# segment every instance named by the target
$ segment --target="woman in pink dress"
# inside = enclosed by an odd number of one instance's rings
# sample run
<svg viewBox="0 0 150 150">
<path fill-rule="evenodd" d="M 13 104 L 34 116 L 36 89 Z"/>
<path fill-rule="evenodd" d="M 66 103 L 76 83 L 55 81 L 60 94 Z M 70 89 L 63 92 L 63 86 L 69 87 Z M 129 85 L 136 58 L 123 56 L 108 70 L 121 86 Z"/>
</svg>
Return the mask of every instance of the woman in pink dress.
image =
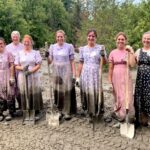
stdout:
<svg viewBox="0 0 150 150">
<path fill-rule="evenodd" d="M 18 77 L 18 84 L 21 97 L 21 101 L 22 107 L 23 112 L 25 121 L 32 121 L 36 119 L 39 119 L 39 113 L 42 108 L 43 104 L 42 97 L 41 89 L 40 84 L 41 86 L 39 70 L 42 62 L 42 58 L 40 55 L 39 51 L 36 51 L 32 49 L 33 44 L 32 37 L 28 35 L 25 35 L 23 39 L 24 49 L 20 51 L 15 59 L 15 62 L 16 68 L 19 72 Z M 34 115 L 38 114 L 37 115 L 37 116 Z"/>
<path fill-rule="evenodd" d="M 116 44 L 117 48 L 111 51 L 110 55 L 109 56 L 109 81 L 111 85 L 112 83 L 114 97 L 115 101 L 114 102 L 114 111 L 111 116 L 119 121 L 123 121 L 125 118 L 126 114 L 125 99 L 126 82 L 128 79 L 128 90 L 129 106 L 129 115 L 132 120 L 134 118 L 133 91 L 133 86 L 130 72 L 128 76 L 126 75 L 127 67 L 126 59 L 127 57 L 127 53 L 129 53 L 129 66 L 134 66 L 135 62 L 134 52 L 132 48 L 131 47 L 127 48 L 126 47 L 127 39 L 126 35 L 122 32 L 119 32 L 116 36 Z"/>
<path fill-rule="evenodd" d="M 5 42 L 3 38 L 0 38 L 0 121 L 2 121 L 4 119 L 3 112 L 4 111 L 8 109 L 9 111 L 9 112 L 5 119 L 7 121 L 11 120 L 14 110 L 13 109 L 13 100 L 14 90 L 13 92 L 14 87 L 13 86 L 15 81 L 14 78 L 14 60 L 12 55 L 10 54 L 12 53 L 7 52 L 5 48 Z"/>
</svg>

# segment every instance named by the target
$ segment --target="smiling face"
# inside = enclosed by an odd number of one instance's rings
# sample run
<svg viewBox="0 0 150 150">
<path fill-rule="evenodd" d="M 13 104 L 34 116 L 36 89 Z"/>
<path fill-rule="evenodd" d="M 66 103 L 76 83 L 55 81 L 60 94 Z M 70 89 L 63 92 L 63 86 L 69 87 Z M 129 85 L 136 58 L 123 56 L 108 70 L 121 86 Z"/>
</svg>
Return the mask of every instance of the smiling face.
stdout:
<svg viewBox="0 0 150 150">
<path fill-rule="evenodd" d="M 116 45 L 118 49 L 124 49 L 127 42 L 126 37 L 123 35 L 119 35 L 116 39 Z"/>
<path fill-rule="evenodd" d="M 13 34 L 12 37 L 12 41 L 15 45 L 19 43 L 20 42 L 20 38 L 17 34 Z"/>
<path fill-rule="evenodd" d="M 23 40 L 24 47 L 27 51 L 28 50 L 32 48 L 32 42 L 30 38 L 25 37 Z"/>
<path fill-rule="evenodd" d="M 94 32 L 92 31 L 88 33 L 87 37 L 87 41 L 89 46 L 94 46 L 96 42 L 96 36 Z"/>
<path fill-rule="evenodd" d="M 5 42 L 4 41 L 0 39 L 0 52 L 3 52 L 5 47 Z"/>
<path fill-rule="evenodd" d="M 143 47 L 149 49 L 150 47 L 150 33 L 147 33 L 143 35 L 142 39 Z"/>
<path fill-rule="evenodd" d="M 56 40 L 59 45 L 63 45 L 64 41 L 65 41 L 65 37 L 64 33 L 60 32 L 57 32 L 56 35 Z"/>
</svg>

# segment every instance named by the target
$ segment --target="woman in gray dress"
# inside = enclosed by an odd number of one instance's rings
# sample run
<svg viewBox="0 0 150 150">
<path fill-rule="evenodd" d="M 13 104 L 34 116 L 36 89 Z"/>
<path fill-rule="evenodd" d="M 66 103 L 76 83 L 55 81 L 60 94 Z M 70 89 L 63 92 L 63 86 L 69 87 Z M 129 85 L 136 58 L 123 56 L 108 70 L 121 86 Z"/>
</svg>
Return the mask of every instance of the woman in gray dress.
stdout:
<svg viewBox="0 0 150 150">
<path fill-rule="evenodd" d="M 74 104 L 71 102 L 75 101 L 75 97 L 73 98 L 72 96 L 73 82 L 72 82 L 75 78 L 75 74 L 74 55 L 74 48 L 72 44 L 69 44 L 65 42 L 65 32 L 62 30 L 58 30 L 56 33 L 56 43 L 51 45 L 50 44 L 49 53 L 49 63 L 52 63 L 53 77 L 53 81 L 55 104 L 60 111 L 60 113 L 65 117 L 63 118 L 67 120 L 71 118 L 70 113 L 71 115 L 71 104 Z M 76 107 L 76 102 L 75 102 L 73 107 Z"/>
</svg>

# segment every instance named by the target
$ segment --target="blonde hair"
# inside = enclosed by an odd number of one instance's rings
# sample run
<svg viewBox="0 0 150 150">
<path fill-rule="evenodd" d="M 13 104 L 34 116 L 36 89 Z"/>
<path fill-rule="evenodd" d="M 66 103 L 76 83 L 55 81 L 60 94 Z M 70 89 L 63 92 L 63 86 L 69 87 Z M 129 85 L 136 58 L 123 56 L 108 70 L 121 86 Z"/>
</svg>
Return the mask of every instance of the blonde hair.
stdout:
<svg viewBox="0 0 150 150">
<path fill-rule="evenodd" d="M 57 36 L 57 33 L 61 33 L 65 36 L 64 37 L 66 36 L 64 31 L 62 30 L 57 30 L 56 33 Z"/>
<path fill-rule="evenodd" d="M 117 40 L 117 39 L 121 34 L 125 39 L 126 41 L 127 39 L 127 37 L 125 33 L 124 32 L 120 32 L 115 36 L 115 40 Z"/>
<path fill-rule="evenodd" d="M 34 42 L 31 36 L 27 34 L 25 35 L 24 36 L 22 41 L 25 39 L 29 39 L 30 40 L 32 45 L 34 45 Z"/>
</svg>

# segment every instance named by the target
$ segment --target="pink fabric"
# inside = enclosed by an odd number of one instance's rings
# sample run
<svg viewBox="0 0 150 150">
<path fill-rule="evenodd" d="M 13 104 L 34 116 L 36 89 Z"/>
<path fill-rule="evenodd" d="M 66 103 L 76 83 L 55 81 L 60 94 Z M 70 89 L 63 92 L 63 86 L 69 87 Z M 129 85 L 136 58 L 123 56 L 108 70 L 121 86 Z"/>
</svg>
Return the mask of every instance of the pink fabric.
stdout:
<svg viewBox="0 0 150 150">
<path fill-rule="evenodd" d="M 116 49 L 112 51 L 109 56 L 109 62 L 113 63 L 114 65 L 113 73 L 112 77 L 112 81 L 114 90 L 114 94 L 115 102 L 114 110 L 119 118 L 124 119 L 126 115 L 125 98 L 126 94 L 126 82 L 128 79 L 128 89 L 127 94 L 128 92 L 129 106 L 129 114 L 132 116 L 134 116 L 135 111 L 134 113 L 133 98 L 133 85 L 131 76 L 130 71 L 128 77 L 127 75 L 127 68 L 126 64 L 118 64 L 125 61 L 127 52 L 124 50 L 118 50 Z"/>
</svg>

